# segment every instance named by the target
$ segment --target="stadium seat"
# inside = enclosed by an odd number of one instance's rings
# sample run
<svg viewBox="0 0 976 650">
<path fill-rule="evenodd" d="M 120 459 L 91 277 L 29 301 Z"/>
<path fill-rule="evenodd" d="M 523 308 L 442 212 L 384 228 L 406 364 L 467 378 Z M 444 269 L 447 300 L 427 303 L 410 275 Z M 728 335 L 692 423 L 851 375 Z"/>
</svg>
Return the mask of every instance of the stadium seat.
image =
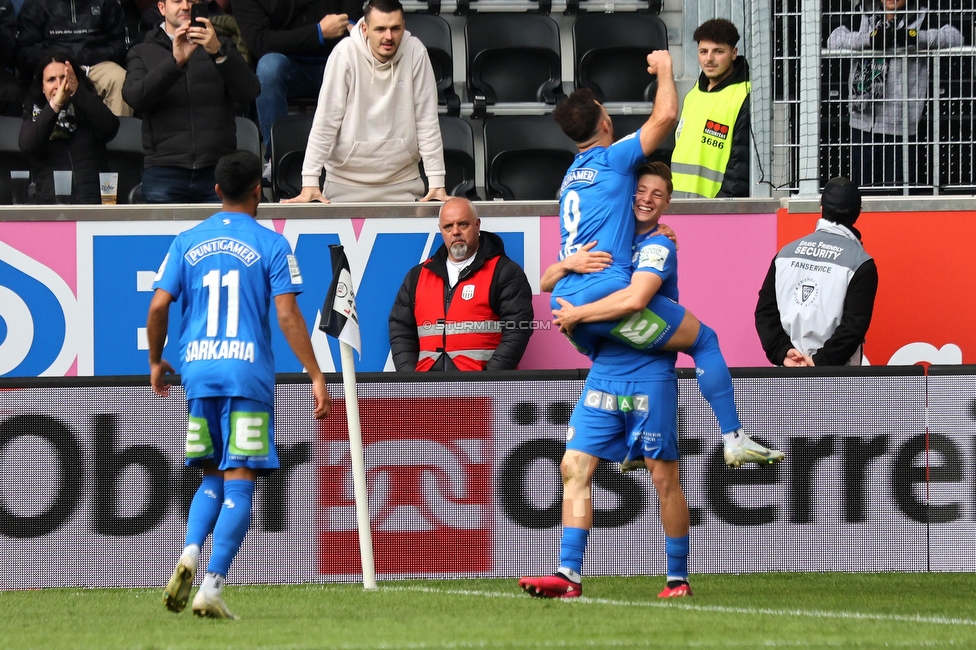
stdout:
<svg viewBox="0 0 976 650">
<path fill-rule="evenodd" d="M 483 116 L 486 106 L 502 102 L 527 102 L 554 105 L 562 95 L 559 29 L 553 20 L 544 15 L 496 13 L 492 14 L 477 14 L 470 17 L 465 27 L 469 94 L 474 105 L 474 116 Z"/>
<path fill-rule="evenodd" d="M 470 124 L 461 118 L 441 115 L 439 118 L 441 135 L 444 149 L 444 159 L 447 173 L 446 180 L 446 191 L 453 196 L 464 197 L 474 200 L 480 200 L 475 191 L 475 160 L 474 137 Z"/>
<path fill-rule="evenodd" d="M 427 49 L 433 70 L 438 92 L 438 105 L 446 107 L 448 115 L 457 116 L 460 112 L 460 99 L 454 90 L 452 37 L 450 27 L 444 19 L 438 16 L 425 14 L 410 13 L 405 17 L 406 29 L 423 42 Z"/>
<path fill-rule="evenodd" d="M 614 130 L 614 137 L 615 141 L 625 136 L 635 132 L 647 121 L 649 115 L 642 115 L 631 114 L 627 115 L 610 115 Z M 656 150 L 646 157 L 648 162 L 658 161 L 670 165 L 671 156 L 675 145 L 675 138 L 673 130 L 664 140 Z"/>
<path fill-rule="evenodd" d="M 251 152 L 260 158 L 262 156 L 260 134 L 257 125 L 254 121 L 245 117 L 237 116 L 236 121 L 237 150 Z"/>
<path fill-rule="evenodd" d="M 575 58 L 575 88 L 590 88 L 601 102 L 652 102 L 656 91 L 656 77 L 648 76 L 646 57 L 653 50 L 668 49 L 668 39 L 665 24 L 658 16 L 644 13 L 587 13 L 579 16 L 573 27 Z"/>
<path fill-rule="evenodd" d="M 144 156 L 144 152 L 142 144 L 142 120 L 135 117 L 121 117 L 119 130 L 115 138 L 107 143 L 108 165 L 108 170 L 118 172 L 119 176 L 118 185 L 118 199 L 120 203 L 132 200 L 133 188 L 141 184 Z"/>
<path fill-rule="evenodd" d="M 272 198 L 276 202 L 286 198 L 293 198 L 302 192 L 302 167 L 309 134 L 313 119 L 312 113 L 279 118 L 271 128 Z"/>
<path fill-rule="evenodd" d="M 560 129 L 551 115 L 528 115 L 524 116 L 496 116 L 485 121 L 484 140 L 486 156 L 486 190 L 488 199 L 523 200 L 555 200 L 563 177 L 578 151 L 577 147 Z"/>
<path fill-rule="evenodd" d="M 15 117 L 0 117 L 0 204 L 7 205 L 12 204 L 10 171 L 23 171 L 31 169 L 30 162 L 26 155 L 21 152 L 19 146 L 19 135 L 23 119 Z"/>
</svg>

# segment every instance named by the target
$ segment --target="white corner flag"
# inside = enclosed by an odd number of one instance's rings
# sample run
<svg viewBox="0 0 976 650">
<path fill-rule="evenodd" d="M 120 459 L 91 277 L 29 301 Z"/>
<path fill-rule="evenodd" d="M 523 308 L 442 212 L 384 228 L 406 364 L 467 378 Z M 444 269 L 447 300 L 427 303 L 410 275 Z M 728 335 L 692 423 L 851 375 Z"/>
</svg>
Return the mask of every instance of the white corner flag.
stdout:
<svg viewBox="0 0 976 650">
<path fill-rule="evenodd" d="M 328 335 L 339 340 L 348 430 L 350 441 L 350 457 L 354 483 L 354 489 L 364 588 L 376 589 L 375 568 L 371 534 L 365 466 L 354 359 L 352 353 L 353 347 L 361 354 L 361 341 L 354 292 L 348 262 L 341 245 L 330 245 L 333 278 L 322 311 L 319 329 Z"/>
<path fill-rule="evenodd" d="M 348 262 L 341 245 L 329 245 L 333 277 L 322 311 L 322 316 L 319 329 L 355 349 L 361 355 L 361 340 L 354 292 Z"/>
</svg>

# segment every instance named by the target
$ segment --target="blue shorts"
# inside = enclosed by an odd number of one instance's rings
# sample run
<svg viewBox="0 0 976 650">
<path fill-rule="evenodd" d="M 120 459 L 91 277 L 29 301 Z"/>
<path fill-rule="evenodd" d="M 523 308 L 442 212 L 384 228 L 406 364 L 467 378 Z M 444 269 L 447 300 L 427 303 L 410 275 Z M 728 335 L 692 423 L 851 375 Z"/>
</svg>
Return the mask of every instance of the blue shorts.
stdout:
<svg viewBox="0 0 976 650">
<path fill-rule="evenodd" d="M 251 468 L 263 473 L 280 468 L 274 441 L 273 406 L 257 401 L 235 397 L 208 397 L 188 400 L 188 427 L 186 445 L 186 466 L 200 466 L 209 460 L 221 470 L 236 468 Z"/>
<path fill-rule="evenodd" d="M 655 352 L 669 341 L 684 318 L 686 311 L 684 307 L 663 296 L 655 295 L 644 310 L 619 320 L 576 324 L 569 340 L 578 350 L 592 359 L 598 349 L 600 339 L 612 338 L 642 352 Z M 575 306 L 594 302 L 628 285 L 617 281 L 590 284 L 573 293 L 559 296 Z M 559 308 L 554 292 L 550 301 L 553 309 Z"/>
<path fill-rule="evenodd" d="M 677 432 L 677 380 L 630 382 L 588 378 L 584 386 L 583 392 L 572 413 L 567 434 L 566 448 L 586 453 L 602 459 L 617 462 L 640 456 L 658 460 L 673 461 L 679 458 Z"/>
</svg>

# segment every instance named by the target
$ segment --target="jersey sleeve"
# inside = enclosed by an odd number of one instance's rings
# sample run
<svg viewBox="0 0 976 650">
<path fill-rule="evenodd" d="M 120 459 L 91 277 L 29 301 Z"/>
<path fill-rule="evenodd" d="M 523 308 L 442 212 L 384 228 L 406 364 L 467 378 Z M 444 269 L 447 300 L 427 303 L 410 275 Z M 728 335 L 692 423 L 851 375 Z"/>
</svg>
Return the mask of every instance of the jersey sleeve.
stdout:
<svg viewBox="0 0 976 650">
<path fill-rule="evenodd" d="M 152 289 L 161 289 L 173 296 L 174 300 L 180 297 L 182 289 L 181 275 L 180 271 L 183 261 L 179 235 L 173 241 L 155 276 Z"/>
<path fill-rule="evenodd" d="M 640 129 L 638 131 L 622 138 L 609 147 L 607 155 L 607 163 L 610 168 L 621 174 L 633 174 L 638 166 L 646 160 L 639 137 Z"/>
<path fill-rule="evenodd" d="M 303 290 L 302 278 L 296 257 L 284 237 L 278 237 L 275 242 L 271 258 L 270 278 L 271 294 L 275 296 L 288 293 L 300 294 Z"/>
<path fill-rule="evenodd" d="M 634 272 L 651 272 L 660 276 L 665 281 L 675 273 L 677 262 L 675 244 L 665 236 L 661 235 L 648 238 L 642 243 L 638 251 L 634 268 Z"/>
</svg>

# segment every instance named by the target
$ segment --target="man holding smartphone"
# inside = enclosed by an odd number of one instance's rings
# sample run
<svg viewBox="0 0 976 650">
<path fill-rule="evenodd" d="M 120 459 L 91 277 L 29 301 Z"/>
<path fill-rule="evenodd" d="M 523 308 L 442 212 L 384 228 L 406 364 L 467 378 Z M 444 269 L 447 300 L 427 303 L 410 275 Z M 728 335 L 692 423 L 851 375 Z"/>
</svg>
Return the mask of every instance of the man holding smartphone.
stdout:
<svg viewBox="0 0 976 650">
<path fill-rule="evenodd" d="M 121 94 L 143 120 L 143 145 L 146 152 L 142 191 L 144 199 L 150 203 L 183 203 L 216 202 L 214 168 L 220 158 L 237 150 L 235 102 L 250 102 L 259 95 L 260 85 L 257 78 L 229 39 L 218 37 L 205 13 L 205 5 L 186 0 L 159 0 L 158 7 L 164 22 L 129 51 L 126 63 L 127 75 Z"/>
<path fill-rule="evenodd" d="M 270 131 L 275 121 L 288 113 L 288 98 L 317 96 L 321 87 L 326 61 L 334 48 L 348 33 L 362 15 L 362 0 L 234 0 L 233 6 L 234 14 L 248 47 L 257 59 L 257 75 L 261 84 L 261 93 L 256 102 L 260 130 L 267 149 L 264 177 L 270 180 Z"/>
</svg>

